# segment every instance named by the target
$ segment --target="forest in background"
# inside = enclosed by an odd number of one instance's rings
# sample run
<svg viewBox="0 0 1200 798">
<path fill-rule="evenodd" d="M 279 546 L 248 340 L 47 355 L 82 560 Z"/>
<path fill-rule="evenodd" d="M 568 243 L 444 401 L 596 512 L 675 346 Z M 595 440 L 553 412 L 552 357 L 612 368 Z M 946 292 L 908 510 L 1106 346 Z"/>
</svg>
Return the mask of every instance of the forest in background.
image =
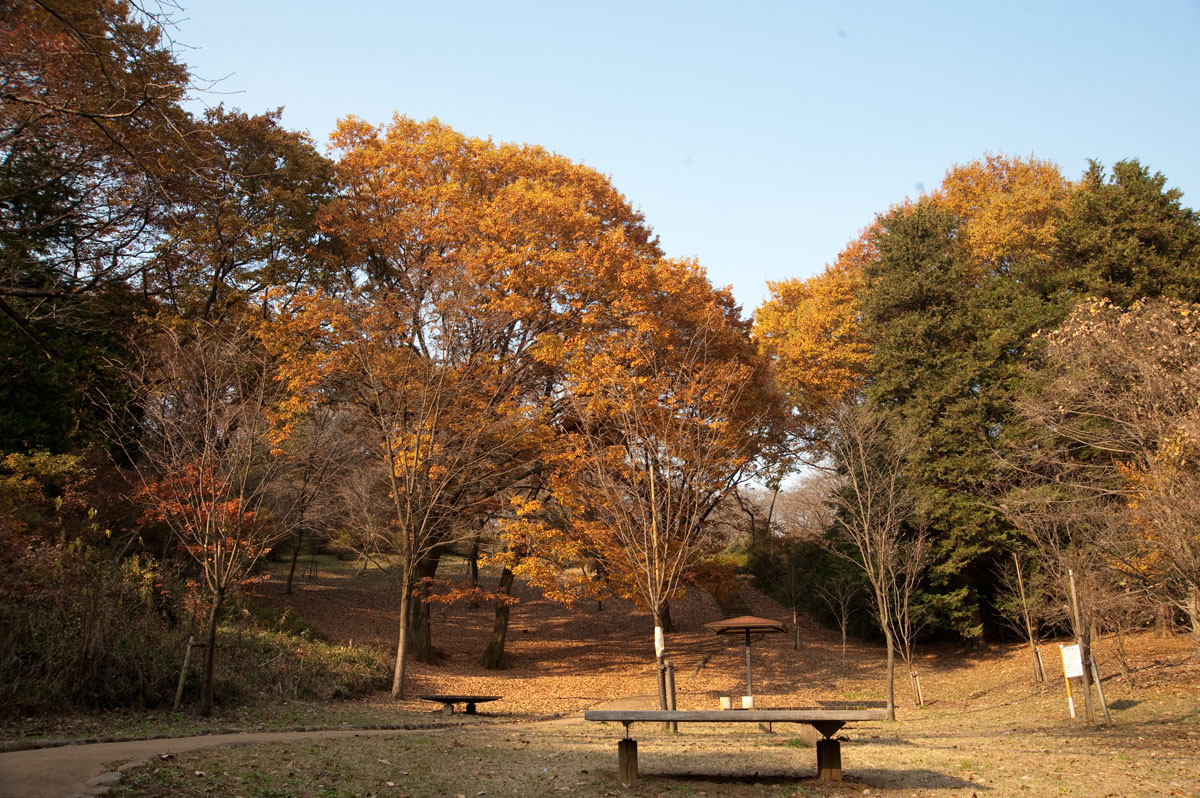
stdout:
<svg viewBox="0 0 1200 798">
<path fill-rule="evenodd" d="M 564 601 L 632 596 L 668 631 L 670 599 L 689 581 L 721 589 L 742 564 L 785 603 L 847 625 L 857 612 L 905 658 L 922 635 L 964 640 L 1069 630 L 1080 637 L 1183 625 L 1200 639 L 1200 537 L 1198 531 L 1200 221 L 1163 176 L 1134 160 L 1092 167 L 1073 181 L 1039 158 L 993 154 L 949 170 L 940 188 L 884 211 L 820 275 L 777 283 L 751 320 L 695 261 L 665 258 L 649 225 L 603 174 L 538 147 L 470 138 L 436 121 L 342 119 L 324 155 L 305 135 L 282 128 L 279 112 L 187 111 L 196 90 L 160 19 L 127 2 L 15 2 L 0 25 L 0 353 L 0 629 L 0 694 L 11 711 L 169 702 L 185 639 L 207 641 L 197 695 L 204 711 L 214 700 L 218 632 L 264 555 L 327 540 L 389 563 L 402 604 L 393 666 L 344 650 L 305 689 L 342 693 L 379 688 L 386 669 L 399 696 L 408 660 L 437 661 L 428 620 L 430 600 L 493 601 L 496 626 L 482 663 L 503 668 L 511 581 L 519 576 Z M 448 552 L 501 567 L 498 585 L 438 580 L 438 562 Z M 249 668 L 254 656 L 222 645 L 220 655 Z M 1074 575 L 1082 613 L 1064 612 Z"/>
</svg>

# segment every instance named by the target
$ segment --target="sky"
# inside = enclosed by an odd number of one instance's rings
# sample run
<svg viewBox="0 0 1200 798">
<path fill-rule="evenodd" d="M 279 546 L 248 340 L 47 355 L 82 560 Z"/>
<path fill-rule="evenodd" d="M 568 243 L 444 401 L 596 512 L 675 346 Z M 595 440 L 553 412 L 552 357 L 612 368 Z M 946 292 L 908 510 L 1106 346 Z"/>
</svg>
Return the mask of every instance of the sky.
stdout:
<svg viewBox="0 0 1200 798">
<path fill-rule="evenodd" d="M 1135 157 L 1184 192 L 1188 207 L 1200 201 L 1200 0 L 985 2 L 626 2 L 622 0 L 522 2 L 183 0 L 172 35 L 200 83 L 216 82 L 199 100 L 255 113 L 283 106 L 286 127 L 307 131 L 322 149 L 338 118 L 352 114 L 379 125 L 398 113 L 418 120 L 434 117 L 468 135 L 542 146 L 605 173 L 655 230 L 668 257 L 696 257 L 716 285 L 729 285 L 748 313 L 768 295 L 767 282 L 814 275 L 890 205 L 938 185 L 949 167 L 995 152 L 1052 160 L 1070 180 L 1079 177 L 1092 157 L 1107 165 Z"/>
</svg>

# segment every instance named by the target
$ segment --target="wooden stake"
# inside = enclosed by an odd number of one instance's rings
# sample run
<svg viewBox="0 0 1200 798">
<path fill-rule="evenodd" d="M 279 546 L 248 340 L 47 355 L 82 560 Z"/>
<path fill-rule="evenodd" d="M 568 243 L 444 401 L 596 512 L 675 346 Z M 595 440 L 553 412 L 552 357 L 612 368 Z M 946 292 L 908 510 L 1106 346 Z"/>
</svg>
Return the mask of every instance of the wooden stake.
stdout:
<svg viewBox="0 0 1200 798">
<path fill-rule="evenodd" d="M 195 638 L 190 636 L 187 643 L 180 676 L 175 697 L 172 711 L 178 712 L 180 707 L 193 647 L 195 644 Z"/>
<path fill-rule="evenodd" d="M 1091 670 L 1096 686 L 1104 716 L 1106 725 L 1111 726 L 1112 722 L 1103 691 L 1102 684 L 1094 658 L 1089 654 L 1089 658 Z"/>
<path fill-rule="evenodd" d="M 1035 681 L 1042 684 L 1046 678 L 1042 664 L 1040 654 L 1037 648 L 1033 632 L 1028 604 L 1023 584 L 1023 578 L 1019 559 L 1016 552 L 1012 552 L 1017 575 L 1020 595 L 1028 638 L 1033 658 Z"/>
</svg>

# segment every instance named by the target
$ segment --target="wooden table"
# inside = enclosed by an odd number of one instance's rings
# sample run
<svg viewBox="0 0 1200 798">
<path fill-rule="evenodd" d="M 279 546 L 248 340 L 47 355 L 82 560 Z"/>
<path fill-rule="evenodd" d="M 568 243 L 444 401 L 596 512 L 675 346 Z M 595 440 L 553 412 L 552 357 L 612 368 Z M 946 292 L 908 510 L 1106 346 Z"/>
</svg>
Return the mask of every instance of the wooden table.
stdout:
<svg viewBox="0 0 1200 798">
<path fill-rule="evenodd" d="M 419 699 L 443 704 L 443 714 L 447 716 L 454 714 L 454 705 L 460 703 L 465 704 L 465 714 L 476 714 L 476 704 L 499 700 L 503 696 L 473 695 L 450 695 L 436 694 L 434 695 L 419 695 Z"/>
<path fill-rule="evenodd" d="M 648 710 L 588 710 L 584 716 L 586 720 L 600 722 L 621 722 L 625 728 L 625 738 L 618 742 L 618 774 L 621 782 L 627 786 L 637 780 L 637 741 L 630 738 L 630 725 L 635 722 L 768 723 L 799 723 L 811 725 L 824 737 L 816 743 L 818 775 L 821 779 L 842 780 L 840 742 L 832 736 L 847 723 L 856 721 L 887 720 L 887 710 L 854 709 L 785 710 L 750 709 L 746 710 L 712 710 L 690 711 Z"/>
</svg>

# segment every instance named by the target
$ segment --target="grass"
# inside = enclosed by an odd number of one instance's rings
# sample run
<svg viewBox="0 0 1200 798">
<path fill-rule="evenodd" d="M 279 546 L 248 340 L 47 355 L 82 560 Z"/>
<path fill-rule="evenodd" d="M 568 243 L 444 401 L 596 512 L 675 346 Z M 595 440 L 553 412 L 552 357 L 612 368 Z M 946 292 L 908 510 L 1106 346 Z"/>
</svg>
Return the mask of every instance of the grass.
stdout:
<svg viewBox="0 0 1200 798">
<path fill-rule="evenodd" d="M 990 707 L 977 711 L 943 710 L 927 712 L 895 723 L 857 723 L 844 728 L 843 762 L 847 780 L 839 784 L 815 780 L 815 753 L 795 739 L 726 725 L 693 724 L 674 736 L 648 724 L 635 728 L 642 778 L 629 789 L 616 782 L 616 741 L 624 734 L 620 724 L 510 724 L 457 728 L 297 744 L 275 744 L 193 752 L 134 774 L 114 794 L 123 798 L 164 798 L 169 795 L 289 796 L 557 796 L 565 794 L 592 796 L 852 796 L 991 796 L 1200 796 L 1200 719 L 1194 718 L 1194 695 L 1181 695 L 1143 704 L 1125 712 L 1111 730 L 1068 721 L 1054 700 Z"/>
</svg>

